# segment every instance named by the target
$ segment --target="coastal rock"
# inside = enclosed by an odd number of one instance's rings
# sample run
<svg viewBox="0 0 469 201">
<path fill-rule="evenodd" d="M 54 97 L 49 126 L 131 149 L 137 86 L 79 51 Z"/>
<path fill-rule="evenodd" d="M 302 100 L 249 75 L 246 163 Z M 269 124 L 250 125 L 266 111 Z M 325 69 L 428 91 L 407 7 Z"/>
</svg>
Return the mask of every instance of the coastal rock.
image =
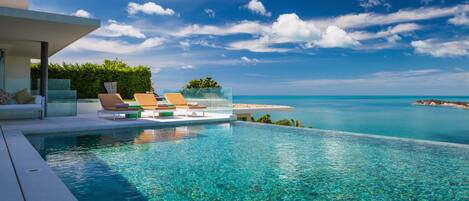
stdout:
<svg viewBox="0 0 469 201">
<path fill-rule="evenodd" d="M 442 106 L 460 108 L 465 109 L 469 109 L 469 102 L 464 102 L 448 101 L 432 99 L 428 99 L 430 100 L 418 100 L 414 103 L 417 105 L 421 105 L 436 106 Z"/>
</svg>

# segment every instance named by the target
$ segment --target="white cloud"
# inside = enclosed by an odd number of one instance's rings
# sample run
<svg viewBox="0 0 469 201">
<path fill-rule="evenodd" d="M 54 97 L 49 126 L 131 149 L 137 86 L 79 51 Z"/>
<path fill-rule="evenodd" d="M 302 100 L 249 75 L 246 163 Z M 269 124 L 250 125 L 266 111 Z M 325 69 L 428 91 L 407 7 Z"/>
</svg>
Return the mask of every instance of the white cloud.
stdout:
<svg viewBox="0 0 469 201">
<path fill-rule="evenodd" d="M 343 29 L 368 27 L 371 26 L 384 25 L 423 20 L 427 20 L 437 18 L 452 16 L 465 11 L 469 11 L 469 4 L 463 4 L 450 7 L 446 7 L 442 8 L 436 7 L 425 7 L 414 9 L 403 9 L 396 12 L 387 14 L 367 13 L 351 14 L 339 16 L 334 18 L 311 20 L 310 21 L 320 28 L 324 28 L 331 25 L 335 25 Z"/>
<path fill-rule="evenodd" d="M 311 42 L 315 45 L 322 47 L 328 48 L 343 47 L 341 48 L 355 46 L 359 44 L 360 43 L 345 32 L 345 31 L 335 26 L 329 26 L 326 30 L 322 35 L 322 37 L 319 41 L 315 42 Z"/>
<path fill-rule="evenodd" d="M 163 45 L 166 40 L 166 39 L 159 37 L 152 37 L 154 38 L 149 38 L 147 39 L 142 43 L 138 46 L 142 49 L 151 48 Z"/>
<path fill-rule="evenodd" d="M 358 40 L 367 40 L 381 38 L 388 38 L 390 37 L 395 39 L 398 34 L 410 32 L 423 28 L 419 25 L 414 23 L 406 23 L 402 24 L 399 24 L 395 26 L 391 27 L 389 27 L 385 30 L 380 31 L 375 33 L 360 31 L 350 33 L 352 37 Z"/>
<path fill-rule="evenodd" d="M 251 40 L 240 41 L 229 43 L 227 49 L 234 50 L 248 50 L 252 52 L 285 52 L 290 50 L 286 48 L 275 48 L 270 46 L 271 44 L 268 38 L 269 37 L 260 37 L 262 38 Z"/>
<path fill-rule="evenodd" d="M 204 9 L 204 11 L 207 15 L 208 17 L 213 18 L 216 16 L 216 12 L 214 10 L 207 8 L 208 9 Z"/>
<path fill-rule="evenodd" d="M 469 26 L 469 18 L 466 13 L 462 13 L 448 20 L 448 23 L 455 25 L 458 25 Z"/>
<path fill-rule="evenodd" d="M 120 23 L 114 20 L 108 20 L 108 24 L 104 25 L 104 26 L 93 33 L 95 35 L 109 37 L 117 37 L 126 36 L 136 38 L 146 38 L 145 34 L 143 34 L 140 30 L 136 28 L 131 25 L 128 25 L 124 23 Z"/>
<path fill-rule="evenodd" d="M 434 57 L 452 57 L 465 56 L 469 56 L 469 40 L 452 41 L 446 42 L 440 42 L 433 40 L 419 40 L 417 41 L 412 41 L 410 46 L 414 47 L 416 53 L 421 54 L 425 54 L 430 55 Z"/>
<path fill-rule="evenodd" d="M 323 32 L 313 24 L 302 20 L 295 14 L 291 13 L 292 14 L 286 14 L 280 15 L 276 21 L 270 27 L 264 28 L 262 33 L 260 33 L 262 36 L 256 39 L 234 42 L 228 45 L 229 49 L 244 49 L 256 52 L 284 52 L 290 50 L 285 48 L 275 48 L 273 45 L 285 43 L 293 43 L 308 44 L 307 47 L 322 47 L 326 48 L 349 47 L 360 44 L 346 32 L 338 27 L 334 26 L 327 27 Z"/>
<path fill-rule="evenodd" d="M 258 59 L 254 58 L 249 58 L 245 56 L 244 56 L 239 59 L 242 61 L 248 63 L 258 63 L 259 61 Z"/>
<path fill-rule="evenodd" d="M 273 35 L 276 40 L 281 41 L 306 41 L 315 40 L 319 39 L 321 35 L 321 31 L 312 23 L 308 23 L 302 20 L 294 13 L 288 14 L 283 14 L 278 17 L 276 21 L 272 24 L 271 33 L 270 35 Z"/>
<path fill-rule="evenodd" d="M 74 51 L 89 51 L 109 53 L 118 54 L 133 54 L 159 46 L 160 46 L 164 43 L 164 39 L 156 37 L 147 39 L 139 44 L 131 44 L 127 42 L 120 40 L 113 40 L 97 38 L 89 37 L 85 37 L 75 42 L 67 48 L 67 50 Z"/>
<path fill-rule="evenodd" d="M 73 14 L 74 16 L 87 18 L 91 18 L 92 16 L 88 11 L 81 9 L 78 10 L 74 13 Z"/>
<path fill-rule="evenodd" d="M 192 65 L 184 65 L 180 68 L 185 69 L 193 69 L 196 67 Z"/>
<path fill-rule="evenodd" d="M 137 13 L 141 12 L 145 14 L 156 15 L 170 15 L 170 16 L 175 14 L 174 10 L 173 10 L 169 8 L 164 8 L 160 5 L 157 4 L 153 2 L 148 2 L 143 4 L 139 4 L 134 2 L 129 2 L 127 8 L 127 12 L 131 15 L 137 14 Z"/>
<path fill-rule="evenodd" d="M 437 7 L 425 7 L 414 9 L 404 9 L 388 14 L 366 13 L 352 14 L 344 15 L 332 18 L 322 19 L 304 20 L 294 13 L 284 14 L 280 15 L 273 23 L 262 23 L 255 21 L 244 21 L 228 24 L 222 26 L 208 25 L 193 25 L 187 26 L 180 30 L 170 34 L 175 36 L 184 37 L 195 35 L 208 35 L 213 36 L 220 35 L 249 34 L 253 38 L 240 41 L 232 41 L 227 44 L 226 48 L 232 50 L 248 50 L 254 52 L 283 52 L 295 49 L 290 46 L 280 46 L 283 44 L 293 44 L 305 48 L 349 48 L 358 49 L 383 49 L 399 47 L 405 47 L 404 44 L 399 43 L 405 34 L 411 32 L 422 29 L 423 27 L 413 22 L 414 21 L 453 16 L 464 11 L 469 10 L 469 4 L 461 4 L 456 6 L 439 8 Z M 369 32 L 361 29 L 372 26 L 392 25 L 378 32 Z M 374 39 L 385 39 L 383 40 L 372 40 Z M 361 41 L 367 41 L 362 44 Z"/>
<path fill-rule="evenodd" d="M 201 35 L 225 35 L 245 33 L 246 34 L 257 34 L 263 32 L 264 26 L 257 22 L 249 21 L 241 21 L 241 22 L 229 24 L 224 26 L 202 25 L 195 24 L 193 25 L 187 26 L 176 32 L 171 34 L 177 36 Z"/>
<path fill-rule="evenodd" d="M 366 9 L 370 9 L 376 7 L 381 6 L 387 9 L 388 10 L 392 7 L 391 4 L 388 3 L 384 0 L 360 0 L 359 3 L 360 6 Z"/>
<path fill-rule="evenodd" d="M 270 17 L 272 15 L 270 11 L 269 13 L 264 6 L 263 3 L 257 0 L 250 0 L 250 2 L 244 6 L 252 12 L 260 15 Z"/>
<path fill-rule="evenodd" d="M 184 50 L 189 50 L 189 49 L 191 45 L 189 42 L 190 41 L 180 41 L 179 43 L 180 47 Z"/>
</svg>

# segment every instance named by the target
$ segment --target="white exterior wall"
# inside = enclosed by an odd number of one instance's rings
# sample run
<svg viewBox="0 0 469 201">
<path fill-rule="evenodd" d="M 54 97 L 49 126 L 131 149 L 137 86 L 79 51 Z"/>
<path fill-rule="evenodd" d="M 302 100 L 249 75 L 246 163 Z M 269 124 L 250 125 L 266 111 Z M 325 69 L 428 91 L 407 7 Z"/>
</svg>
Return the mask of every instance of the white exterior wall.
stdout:
<svg viewBox="0 0 469 201">
<path fill-rule="evenodd" d="M 8 56 L 8 52 L 5 59 L 5 87 L 6 91 L 11 92 L 16 92 L 25 88 L 29 90 L 31 85 L 30 74 L 30 58 L 24 57 Z"/>
</svg>

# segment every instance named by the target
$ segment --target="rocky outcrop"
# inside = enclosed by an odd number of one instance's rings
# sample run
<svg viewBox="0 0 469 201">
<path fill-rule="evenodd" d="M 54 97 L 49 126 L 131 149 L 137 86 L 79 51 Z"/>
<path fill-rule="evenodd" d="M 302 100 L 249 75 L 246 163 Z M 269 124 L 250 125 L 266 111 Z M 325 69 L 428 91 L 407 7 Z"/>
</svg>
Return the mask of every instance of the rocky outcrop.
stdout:
<svg viewBox="0 0 469 201">
<path fill-rule="evenodd" d="M 469 109 L 469 102 L 463 102 L 447 101 L 441 100 L 432 99 L 428 100 L 418 100 L 414 103 L 418 105 L 438 106 L 454 107 L 456 108 Z"/>
</svg>

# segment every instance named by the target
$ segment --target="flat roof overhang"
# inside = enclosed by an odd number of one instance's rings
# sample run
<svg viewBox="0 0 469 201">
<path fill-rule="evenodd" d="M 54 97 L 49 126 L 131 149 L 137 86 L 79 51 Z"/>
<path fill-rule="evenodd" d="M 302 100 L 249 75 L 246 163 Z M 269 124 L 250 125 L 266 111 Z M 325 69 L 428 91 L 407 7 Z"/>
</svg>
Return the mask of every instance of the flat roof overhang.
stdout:
<svg viewBox="0 0 469 201">
<path fill-rule="evenodd" d="M 53 55 L 77 40 L 100 27 L 100 21 L 96 19 L 92 19 L 72 16 L 27 10 L 11 8 L 0 7 L 0 49 L 6 49 L 8 55 L 15 56 L 21 56 L 40 59 L 41 42 L 49 42 L 48 57 Z"/>
</svg>

